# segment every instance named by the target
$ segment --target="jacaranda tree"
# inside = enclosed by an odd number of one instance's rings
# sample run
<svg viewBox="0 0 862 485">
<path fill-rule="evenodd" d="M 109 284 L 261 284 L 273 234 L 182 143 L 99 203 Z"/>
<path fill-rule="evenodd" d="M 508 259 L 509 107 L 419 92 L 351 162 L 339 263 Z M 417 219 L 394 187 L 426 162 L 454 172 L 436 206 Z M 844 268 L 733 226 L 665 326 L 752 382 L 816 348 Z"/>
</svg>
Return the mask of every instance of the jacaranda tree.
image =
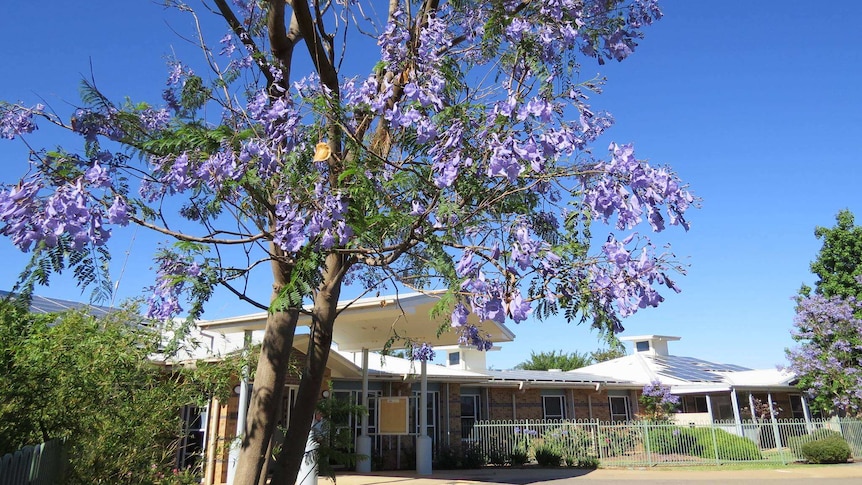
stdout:
<svg viewBox="0 0 862 485">
<path fill-rule="evenodd" d="M 835 413 L 855 415 L 862 414 L 862 304 L 853 297 L 842 298 L 838 296 L 828 297 L 816 294 L 799 299 L 792 334 L 793 339 L 800 345 L 786 351 L 790 368 L 799 376 L 798 387 L 805 391 L 811 401 L 811 406 L 827 415 Z"/>
<path fill-rule="evenodd" d="M 275 423 L 298 317 L 310 315 L 312 337 L 289 427 L 298 437 L 308 434 L 326 363 L 343 287 L 350 286 L 353 295 L 385 288 L 444 289 L 436 313 L 448 315 L 440 324 L 481 349 L 490 345 L 478 321 L 521 322 L 532 312 L 540 318 L 557 312 L 606 332 L 621 331 L 620 318 L 661 302 L 660 285 L 677 291 L 667 272 L 679 269 L 670 253 L 661 253 L 634 228 L 645 222 L 655 232 L 680 223 L 694 199 L 674 174 L 635 157 L 632 145 L 613 144 L 604 156 L 588 148 L 612 123 L 611 115 L 590 106 L 590 97 L 600 92 L 603 80 L 581 75 L 581 63 L 620 61 L 633 52 L 644 28 L 662 15 L 654 0 L 335 1 L 275 0 L 213 0 L 214 8 L 226 21 L 228 33 L 204 48 L 209 73 L 200 74 L 178 59 L 171 60 L 169 82 L 161 102 L 111 102 L 90 84 L 85 87 L 84 104 L 71 115 L 21 103 L 2 105 L 0 136 L 22 139 L 41 122 L 80 134 L 83 147 L 30 151 L 30 171 L 0 194 L 1 232 L 34 257 L 24 284 L 44 283 L 53 271 L 72 269 L 84 283 L 111 281 L 102 271 L 112 226 L 136 224 L 174 240 L 155 255 L 157 278 L 149 298 L 149 317 L 166 320 L 183 313 L 194 320 L 217 285 L 269 312 L 235 483 L 256 485 Z M 290 439 L 276 461 L 275 483 L 293 483 L 306 440 Z M 245 292 L 247 279 L 264 265 L 270 270 L 274 289 L 269 297 Z M 615 231 L 594 236 L 595 222 Z M 192 15 L 190 8 L 176 0 L 168 2 Z"/>
<path fill-rule="evenodd" d="M 816 258 L 811 264 L 811 271 L 818 277 L 812 292 L 810 287 L 802 286 L 798 299 L 792 337 L 800 346 L 787 350 L 790 367 L 799 377 L 798 386 L 807 392 L 813 407 L 827 414 L 836 413 L 862 414 L 862 303 L 859 299 L 862 295 L 862 227 L 854 225 L 854 215 L 848 210 L 842 210 L 836 216 L 836 225 L 830 228 L 819 226 L 814 231 L 816 238 L 824 241 Z"/>
</svg>

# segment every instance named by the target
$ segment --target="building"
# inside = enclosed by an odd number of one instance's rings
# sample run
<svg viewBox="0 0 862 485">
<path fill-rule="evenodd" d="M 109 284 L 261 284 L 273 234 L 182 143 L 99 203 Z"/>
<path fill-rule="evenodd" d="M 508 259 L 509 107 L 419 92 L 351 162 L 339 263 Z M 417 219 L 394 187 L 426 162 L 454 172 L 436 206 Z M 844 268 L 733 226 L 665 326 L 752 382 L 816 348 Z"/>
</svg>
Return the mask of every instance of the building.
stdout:
<svg viewBox="0 0 862 485">
<path fill-rule="evenodd" d="M 633 346 L 631 354 L 569 372 L 556 371 L 487 370 L 484 352 L 460 346 L 453 332 L 437 335 L 438 324 L 428 316 L 436 298 L 422 293 L 356 300 L 339 315 L 332 340 L 338 345 L 330 355 L 326 381 L 332 385 L 321 390 L 321 396 L 365 405 L 370 412 L 365 419 L 350 419 L 336 425 L 353 433 L 358 451 L 370 454 L 375 468 L 430 468 L 431 459 L 441 450 L 469 442 L 471 429 L 477 420 L 579 420 L 624 421 L 638 417 L 638 396 L 645 385 L 657 380 L 671 387 L 672 393 L 681 396 L 681 412 L 673 417 L 680 423 L 724 422 L 729 431 L 742 435 L 741 422 L 754 419 L 755 399 L 784 410 L 776 417 L 808 419 L 810 415 L 803 395 L 793 386 L 794 375 L 778 370 L 754 370 L 735 365 L 719 364 L 670 353 L 669 344 L 681 337 L 653 335 L 622 338 Z M 198 409 L 188 417 L 198 435 L 193 441 L 205 452 L 206 483 L 228 483 L 237 456 L 230 445 L 243 431 L 244 421 L 236 419 L 245 413 L 252 383 L 239 383 L 228 403 L 213 402 L 207 409 Z M 203 335 L 211 336 L 212 350 L 218 353 L 235 349 L 245 341 L 260 341 L 267 313 L 261 313 L 199 323 Z M 383 349 L 393 332 L 435 345 L 436 351 L 445 353 L 445 364 L 423 364 L 374 352 Z M 514 334 L 503 325 L 485 321 L 483 327 L 497 343 L 514 340 Z M 299 383 L 294 379 L 286 384 L 282 422 L 288 422 L 290 405 Z M 392 416 L 404 421 L 406 428 L 396 432 L 388 430 Z M 307 337 L 298 334 L 293 346 L 301 354 L 307 346 Z M 405 405 L 403 412 L 393 412 L 394 406 Z M 427 444 L 416 436 L 427 436 Z"/>
</svg>

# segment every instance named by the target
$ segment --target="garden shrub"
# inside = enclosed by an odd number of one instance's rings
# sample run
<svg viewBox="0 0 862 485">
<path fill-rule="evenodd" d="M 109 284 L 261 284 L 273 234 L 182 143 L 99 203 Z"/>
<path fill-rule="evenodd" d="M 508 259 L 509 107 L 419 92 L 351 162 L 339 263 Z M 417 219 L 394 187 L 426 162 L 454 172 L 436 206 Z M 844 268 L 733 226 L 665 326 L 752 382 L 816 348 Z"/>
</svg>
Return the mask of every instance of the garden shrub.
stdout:
<svg viewBox="0 0 862 485">
<path fill-rule="evenodd" d="M 472 444 L 468 444 L 463 447 L 461 451 L 461 467 L 467 469 L 481 468 L 487 464 L 487 459 L 479 447 Z"/>
<path fill-rule="evenodd" d="M 829 437 L 842 437 L 841 433 L 827 428 L 823 428 L 812 431 L 811 433 L 795 437 L 789 439 L 787 445 L 794 454 L 797 459 L 805 459 L 801 449 L 803 445 L 812 441 L 819 440 Z"/>
<path fill-rule="evenodd" d="M 584 469 L 594 469 L 598 468 L 600 462 L 598 458 L 592 457 L 586 456 L 588 457 L 582 457 L 577 460 L 577 467 Z"/>
<path fill-rule="evenodd" d="M 439 451 L 437 455 L 437 460 L 435 468 L 439 469 L 448 470 L 457 469 L 459 466 L 459 458 L 460 452 L 457 447 L 452 447 L 444 446 Z"/>
<path fill-rule="evenodd" d="M 502 451 L 498 448 L 494 448 L 489 451 L 487 459 L 489 463 L 495 466 L 504 466 L 508 461 L 508 456 Z"/>
<path fill-rule="evenodd" d="M 515 447 L 509 455 L 509 463 L 513 466 L 519 466 L 523 465 L 529 461 L 529 457 L 528 453 L 526 449 L 519 447 Z"/>
<path fill-rule="evenodd" d="M 603 433 L 599 435 L 599 444 L 602 448 L 603 456 L 614 456 L 623 455 L 633 450 L 640 441 L 638 431 L 622 427 L 618 428 L 609 428 Z"/>
<path fill-rule="evenodd" d="M 487 464 L 487 459 L 477 445 L 467 444 L 462 447 L 455 446 L 441 448 L 437 455 L 436 469 L 461 469 L 480 468 Z"/>
<path fill-rule="evenodd" d="M 756 444 L 746 438 L 734 435 L 723 430 L 715 429 L 715 444 L 713 441 L 712 430 L 707 428 L 662 427 L 649 430 L 649 443 L 652 452 L 667 454 L 683 454 L 710 459 L 715 459 L 717 454 L 719 460 L 756 460 L 763 458 Z"/>
<path fill-rule="evenodd" d="M 715 433 L 717 448 L 717 455 L 720 460 L 759 460 L 763 458 L 762 454 L 756 444 L 747 438 L 735 435 L 716 428 Z M 706 433 L 702 440 L 708 440 L 704 447 L 704 454 L 700 456 L 706 458 L 714 458 L 716 454 L 715 449 L 712 445 L 712 437 L 709 429 L 703 429 Z"/>
<path fill-rule="evenodd" d="M 551 444 L 542 443 L 535 445 L 534 454 L 537 462 L 540 466 L 549 467 L 557 467 L 561 465 L 563 456 L 559 449 Z"/>
<path fill-rule="evenodd" d="M 811 441 L 802 445 L 801 450 L 803 457 L 810 463 L 846 463 L 851 455 L 851 451 L 847 442 L 843 437 L 837 436 L 829 436 L 825 438 Z"/>
<path fill-rule="evenodd" d="M 563 426 L 546 431 L 542 437 L 540 442 L 546 446 L 550 446 L 560 454 L 562 458 L 568 466 L 575 466 L 579 457 L 592 456 L 597 453 L 594 447 L 594 441 L 590 432 L 582 427 L 578 426 L 563 425 Z"/>
</svg>

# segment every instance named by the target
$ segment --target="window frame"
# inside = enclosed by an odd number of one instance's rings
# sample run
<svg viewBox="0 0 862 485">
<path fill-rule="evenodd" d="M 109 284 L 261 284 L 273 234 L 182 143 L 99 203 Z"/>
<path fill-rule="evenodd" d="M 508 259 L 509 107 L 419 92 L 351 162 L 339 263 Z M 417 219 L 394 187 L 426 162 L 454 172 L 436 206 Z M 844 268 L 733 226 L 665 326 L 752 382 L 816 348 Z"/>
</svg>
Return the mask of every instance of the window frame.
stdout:
<svg viewBox="0 0 862 485">
<path fill-rule="evenodd" d="M 542 395 L 542 402 L 543 420 L 562 420 L 566 419 L 566 400 L 564 395 Z M 549 415 L 547 402 L 551 400 L 557 400 L 559 403 L 560 414 Z"/>
<path fill-rule="evenodd" d="M 626 421 L 631 421 L 631 412 L 630 401 L 628 396 L 608 396 L 609 414 L 611 422 Z M 618 399 L 622 399 L 625 409 L 625 415 L 618 413 L 614 413 L 614 408 L 613 401 Z M 624 419 L 620 419 L 619 416 L 623 416 Z"/>
</svg>

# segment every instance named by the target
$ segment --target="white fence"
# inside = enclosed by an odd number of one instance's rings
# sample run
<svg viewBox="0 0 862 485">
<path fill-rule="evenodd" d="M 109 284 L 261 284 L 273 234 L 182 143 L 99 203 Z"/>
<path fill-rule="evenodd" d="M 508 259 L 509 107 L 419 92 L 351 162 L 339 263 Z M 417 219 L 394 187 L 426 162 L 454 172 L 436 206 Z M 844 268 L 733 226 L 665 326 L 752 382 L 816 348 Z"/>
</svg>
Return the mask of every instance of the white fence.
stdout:
<svg viewBox="0 0 862 485">
<path fill-rule="evenodd" d="M 813 421 L 787 420 L 751 422 L 718 421 L 703 425 L 680 425 L 673 423 L 653 423 L 645 421 L 619 422 L 581 421 L 479 421 L 473 426 L 468 443 L 478 448 L 491 463 L 501 463 L 515 451 L 526 452 L 533 458 L 536 449 L 547 448 L 554 449 L 570 462 L 586 457 L 598 458 L 604 466 L 641 466 L 715 464 L 734 462 L 793 462 L 802 458 L 799 452 L 802 443 L 830 430 L 841 434 L 849 444 L 855 459 L 862 459 L 862 421 L 855 419 L 834 419 Z"/>
</svg>

